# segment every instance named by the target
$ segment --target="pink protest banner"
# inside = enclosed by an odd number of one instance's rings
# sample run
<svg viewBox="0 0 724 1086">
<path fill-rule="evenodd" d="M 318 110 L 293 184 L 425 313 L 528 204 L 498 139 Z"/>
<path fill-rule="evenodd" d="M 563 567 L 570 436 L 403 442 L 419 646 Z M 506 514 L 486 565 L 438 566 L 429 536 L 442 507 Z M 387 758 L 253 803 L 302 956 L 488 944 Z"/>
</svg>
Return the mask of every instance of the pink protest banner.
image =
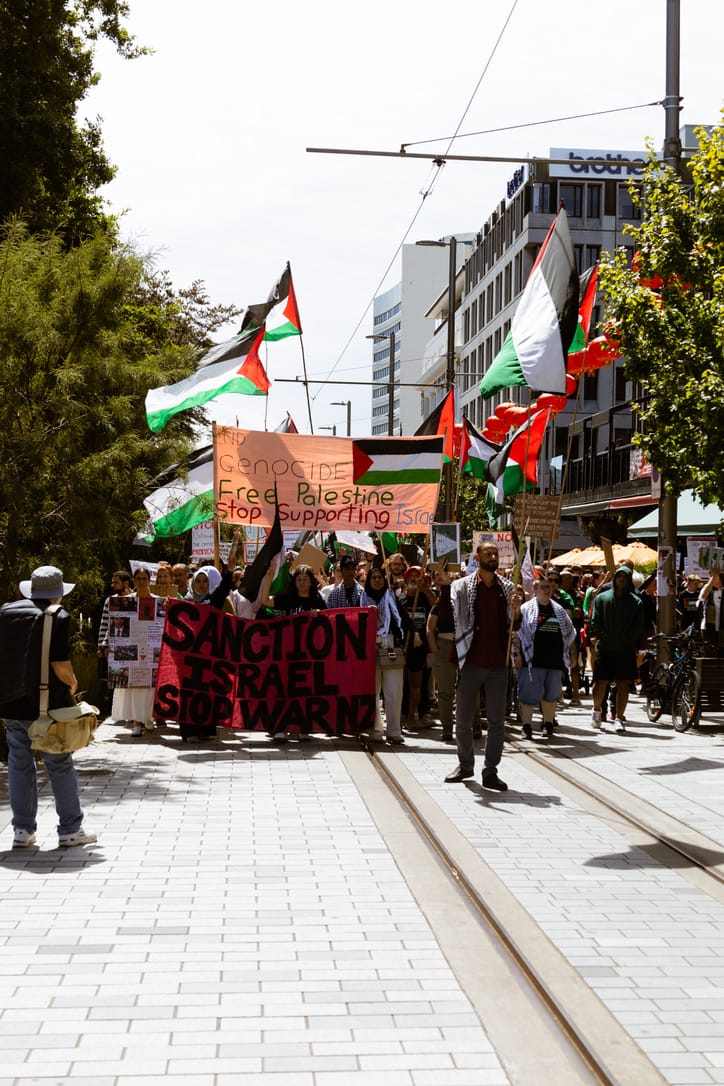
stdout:
<svg viewBox="0 0 724 1086">
<path fill-rule="evenodd" d="M 437 507 L 442 465 L 443 437 L 379 438 L 341 438 L 246 431 L 217 426 L 214 433 L 215 508 L 218 519 L 227 523 L 270 526 L 274 521 L 276 485 L 282 528 L 289 529 L 337 530 L 341 529 L 428 533 Z"/>
<path fill-rule="evenodd" d="M 168 603 L 158 669 L 153 716 L 187 725 L 206 725 L 268 731 L 271 735 L 286 730 L 318 731 L 328 734 L 354 734 L 374 728 L 377 613 L 373 608 L 332 610 L 255 621 L 240 619 L 218 609 L 183 600 Z"/>
</svg>

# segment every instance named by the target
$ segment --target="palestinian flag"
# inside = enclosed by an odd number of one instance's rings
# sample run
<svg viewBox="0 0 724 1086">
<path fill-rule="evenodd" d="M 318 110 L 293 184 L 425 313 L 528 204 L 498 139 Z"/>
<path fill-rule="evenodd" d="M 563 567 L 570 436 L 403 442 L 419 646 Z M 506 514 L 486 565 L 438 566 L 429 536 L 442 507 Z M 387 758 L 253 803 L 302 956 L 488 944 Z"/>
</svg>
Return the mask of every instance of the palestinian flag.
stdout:
<svg viewBox="0 0 724 1086">
<path fill-rule="evenodd" d="M 146 397 L 147 424 L 152 432 L 159 432 L 173 416 L 181 412 L 198 407 L 225 393 L 235 393 L 245 395 L 267 395 L 270 383 L 258 353 L 264 334 L 264 327 L 238 335 L 230 340 L 211 349 L 202 359 L 196 372 L 187 378 L 173 385 L 150 389 Z"/>
<path fill-rule="evenodd" d="M 485 470 L 488 462 L 500 452 L 502 446 L 488 441 L 467 418 L 464 418 L 461 445 L 461 449 L 459 466 L 461 474 L 470 474 L 475 478 L 486 479 Z"/>
<path fill-rule="evenodd" d="M 253 562 L 246 571 L 240 593 L 245 597 L 257 608 L 261 606 L 262 586 L 270 567 L 273 568 L 272 586 L 267 591 L 272 592 L 277 577 L 282 566 L 286 567 L 284 543 L 279 514 L 278 502 L 275 511 L 274 521 L 266 540 Z"/>
<path fill-rule="evenodd" d="M 181 535 L 195 526 L 212 518 L 214 507 L 213 462 L 213 445 L 208 445 L 197 450 L 185 463 L 174 465 L 158 481 L 162 484 L 144 501 L 150 520 L 147 535 L 153 538 Z M 185 474 L 187 478 L 181 478 L 180 474 Z"/>
<path fill-rule="evenodd" d="M 451 388 L 447 395 L 429 415 L 415 432 L 415 436 L 439 435 L 443 437 L 443 463 L 451 462 L 454 458 L 454 420 L 455 416 L 454 395 L 454 388 Z"/>
<path fill-rule="evenodd" d="M 291 336 L 303 334 L 291 274 L 290 266 L 288 262 L 286 269 L 272 293 L 276 299 L 273 304 L 277 304 L 286 298 L 286 305 L 283 311 L 283 316 L 287 319 L 276 328 L 266 331 L 264 337 L 266 341 L 278 341 Z"/>
<path fill-rule="evenodd" d="M 569 354 L 579 348 L 577 344 L 581 334 L 583 338 L 582 346 L 589 342 L 593 309 L 597 291 L 598 263 L 584 272 L 580 278 L 580 291 L 578 325 L 576 335 L 569 349 Z"/>
<path fill-rule="evenodd" d="M 537 484 L 537 462 L 545 429 L 551 412 L 547 408 L 532 415 L 531 419 L 516 431 L 512 436 L 488 462 L 485 471 L 485 478 L 495 486 L 497 504 L 502 505 L 505 497 L 531 489 Z"/>
<path fill-rule="evenodd" d="M 299 432 L 289 412 L 287 412 L 286 417 L 274 430 L 275 433 L 298 434 Z"/>
<path fill-rule="evenodd" d="M 561 207 L 540 249 L 515 312 L 510 330 L 500 351 L 480 384 L 481 396 L 486 397 L 512 386 L 526 386 L 537 391 L 566 394 L 566 358 L 577 328 L 579 299 L 579 282 L 565 209 Z"/>
<path fill-rule="evenodd" d="M 270 311 L 283 301 L 287 300 L 287 309 L 289 309 L 290 299 L 295 315 L 296 313 L 296 303 L 292 286 L 290 266 L 288 262 L 278 280 L 272 288 L 265 302 L 252 305 L 246 308 L 243 312 L 239 334 L 249 331 L 257 331 L 265 324 Z M 285 334 L 301 334 L 301 326 L 298 324 L 296 331 Z M 290 314 L 285 310 L 285 316 L 291 321 Z M 283 338 L 270 336 L 269 338 Z"/>
<path fill-rule="evenodd" d="M 419 437 L 403 438 L 387 437 L 376 439 L 361 439 L 353 441 L 353 483 L 365 486 L 373 486 L 418 483 L 439 484 L 441 476 L 443 439 L 439 437 Z"/>
</svg>

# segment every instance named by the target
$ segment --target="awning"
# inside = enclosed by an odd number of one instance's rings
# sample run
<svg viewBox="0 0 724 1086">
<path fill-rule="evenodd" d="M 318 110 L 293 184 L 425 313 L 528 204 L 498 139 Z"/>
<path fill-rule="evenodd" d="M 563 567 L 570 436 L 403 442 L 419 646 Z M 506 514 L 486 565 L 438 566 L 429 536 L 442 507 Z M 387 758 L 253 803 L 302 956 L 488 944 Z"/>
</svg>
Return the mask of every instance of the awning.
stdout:
<svg viewBox="0 0 724 1086">
<path fill-rule="evenodd" d="M 677 537 L 687 536 L 716 537 L 724 517 L 724 509 L 717 504 L 705 505 L 689 490 L 682 493 L 677 500 Z M 658 534 L 658 506 L 653 510 L 628 528 L 628 537 L 633 538 L 656 538 Z"/>
</svg>

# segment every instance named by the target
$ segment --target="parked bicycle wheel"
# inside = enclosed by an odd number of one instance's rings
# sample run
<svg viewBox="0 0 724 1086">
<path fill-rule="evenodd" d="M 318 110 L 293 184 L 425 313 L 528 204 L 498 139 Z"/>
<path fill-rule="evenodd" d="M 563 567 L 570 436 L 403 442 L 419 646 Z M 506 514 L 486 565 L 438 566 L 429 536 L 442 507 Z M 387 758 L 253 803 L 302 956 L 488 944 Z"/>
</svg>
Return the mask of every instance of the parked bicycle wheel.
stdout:
<svg viewBox="0 0 724 1086">
<path fill-rule="evenodd" d="M 682 675 L 675 688 L 672 699 L 672 717 L 674 729 L 682 733 L 697 722 L 700 714 L 700 680 L 697 671 L 689 667 Z"/>
<path fill-rule="evenodd" d="M 646 711 L 649 722 L 657 723 L 666 709 L 666 690 L 669 667 L 664 664 L 658 664 L 646 684 Z"/>
</svg>

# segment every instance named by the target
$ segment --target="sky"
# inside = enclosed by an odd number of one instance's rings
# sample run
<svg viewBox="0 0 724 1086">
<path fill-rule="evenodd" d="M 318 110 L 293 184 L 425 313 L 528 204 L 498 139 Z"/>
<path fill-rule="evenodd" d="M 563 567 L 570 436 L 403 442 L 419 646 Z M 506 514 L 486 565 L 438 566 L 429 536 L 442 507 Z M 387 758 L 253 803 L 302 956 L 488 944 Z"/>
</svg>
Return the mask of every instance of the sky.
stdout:
<svg viewBox="0 0 724 1086">
<path fill-rule="evenodd" d="M 106 42 L 98 46 L 95 63 L 101 79 L 83 104 L 82 114 L 101 118 L 105 148 L 118 173 L 103 193 L 122 222 L 122 235 L 169 273 L 177 289 L 202 279 L 212 302 L 245 305 L 263 301 L 289 260 L 302 322 L 314 431 L 334 425 L 344 434 L 347 410 L 331 402 L 352 400 L 352 434 L 370 433 L 371 387 L 346 382 L 371 380 L 372 297 L 400 280 L 400 243 L 478 231 L 502 198 L 514 165 L 448 162 L 440 171 L 425 161 L 307 153 L 308 147 L 398 151 L 402 143 L 436 140 L 409 150 L 442 153 L 457 130 L 451 153 L 508 156 L 547 155 L 550 146 L 640 151 L 648 140 L 661 147 L 665 115 L 661 106 L 628 109 L 664 99 L 667 0 L 547 0 L 462 0 L 450 6 L 425 0 L 372 0 L 345 8 L 325 0 L 264 4 L 227 0 L 130 0 L 129 30 L 153 53 L 133 61 L 121 60 Z M 681 124 L 719 123 L 724 97 L 721 62 L 724 21 L 723 0 L 681 0 Z M 233 397 L 209 405 L 216 421 L 251 429 L 274 429 L 289 411 L 301 432 L 310 432 L 306 394 L 299 378 L 304 372 L 298 339 L 269 345 L 265 360 L 272 385 L 268 398 Z M 282 320 L 280 306 L 268 323 Z"/>
</svg>

